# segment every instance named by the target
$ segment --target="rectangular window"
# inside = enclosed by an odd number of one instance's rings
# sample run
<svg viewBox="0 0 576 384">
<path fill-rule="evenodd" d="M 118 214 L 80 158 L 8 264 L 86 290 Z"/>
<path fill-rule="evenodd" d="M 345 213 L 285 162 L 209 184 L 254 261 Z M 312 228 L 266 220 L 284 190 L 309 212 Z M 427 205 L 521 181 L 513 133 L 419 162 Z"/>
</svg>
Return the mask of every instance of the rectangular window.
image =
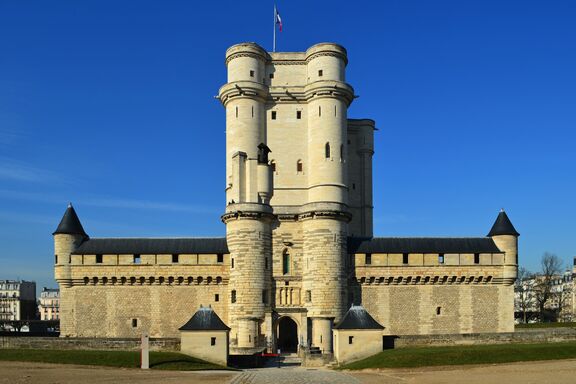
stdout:
<svg viewBox="0 0 576 384">
<path fill-rule="evenodd" d="M 303 173 L 303 165 L 301 161 L 298 161 L 297 164 L 297 172 L 301 173 L 302 171 Z"/>
<path fill-rule="evenodd" d="M 372 262 L 372 255 L 368 253 L 368 254 L 365 255 L 365 265 L 370 265 Z"/>
<path fill-rule="evenodd" d="M 296 117 L 297 119 L 301 119 L 301 115 L 302 115 L 301 111 L 298 110 L 296 113 Z"/>
<path fill-rule="evenodd" d="M 55 255 L 55 264 L 58 264 L 58 255 Z"/>
<path fill-rule="evenodd" d="M 436 310 L 436 315 L 441 315 L 441 307 L 437 307 Z"/>
<path fill-rule="evenodd" d="M 179 261 L 179 255 L 177 254 L 172 254 L 172 263 L 178 263 Z"/>
<path fill-rule="evenodd" d="M 348 339 L 349 344 L 353 344 L 353 340 L 354 336 L 349 336 Z"/>
<path fill-rule="evenodd" d="M 217 254 L 217 263 L 223 263 L 224 259 L 223 254 Z"/>
<path fill-rule="evenodd" d="M 270 79 L 273 79 L 274 77 L 274 73 L 270 73 L 269 76 Z"/>
<path fill-rule="evenodd" d="M 101 254 L 97 254 L 99 255 L 96 255 L 96 263 L 101 264 L 103 261 L 102 255 Z"/>
<path fill-rule="evenodd" d="M 272 120 L 276 120 L 277 112 L 275 111 L 271 111 L 271 118 Z"/>
<path fill-rule="evenodd" d="M 250 70 L 250 77 L 254 77 L 255 73 L 254 70 Z"/>
<path fill-rule="evenodd" d="M 318 70 L 318 76 L 321 77 L 323 76 L 323 70 Z"/>
<path fill-rule="evenodd" d="M 211 346 L 215 346 L 216 344 L 216 337 L 211 337 Z"/>
<path fill-rule="evenodd" d="M 231 293 L 231 301 L 232 303 L 236 303 L 236 290 L 232 290 Z"/>
<path fill-rule="evenodd" d="M 219 302 L 219 294 L 215 294 L 214 302 L 215 300 L 215 302 Z"/>
<path fill-rule="evenodd" d="M 403 264 L 408 264 L 409 259 L 408 254 L 409 253 L 404 253 L 403 256 Z"/>
<path fill-rule="evenodd" d="M 138 326 L 138 320 L 136 319 L 132 319 L 132 327 L 135 328 Z"/>
<path fill-rule="evenodd" d="M 438 263 L 440 264 L 444 264 L 444 254 L 442 253 L 438 255 Z"/>
<path fill-rule="evenodd" d="M 234 260 L 232 257 L 231 262 L 231 268 L 234 268 Z"/>
<path fill-rule="evenodd" d="M 267 304 L 268 302 L 268 295 L 267 290 L 262 290 L 262 303 Z"/>
<path fill-rule="evenodd" d="M 136 264 L 141 264 L 141 258 L 140 254 L 135 254 L 133 257 L 133 263 Z"/>
<path fill-rule="evenodd" d="M 479 264 L 480 262 L 480 255 L 477 253 L 475 253 L 474 256 L 474 264 Z"/>
<path fill-rule="evenodd" d="M 311 292 L 312 291 L 308 290 L 305 293 L 305 300 L 306 302 L 310 302 L 312 301 L 311 298 Z"/>
</svg>

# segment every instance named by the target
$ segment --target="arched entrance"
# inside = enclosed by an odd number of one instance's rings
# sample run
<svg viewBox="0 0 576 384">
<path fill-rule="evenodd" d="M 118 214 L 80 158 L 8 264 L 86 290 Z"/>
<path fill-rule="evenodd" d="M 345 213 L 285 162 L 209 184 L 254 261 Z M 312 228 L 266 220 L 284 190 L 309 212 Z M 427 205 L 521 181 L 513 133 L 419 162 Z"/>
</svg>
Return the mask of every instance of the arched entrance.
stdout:
<svg viewBox="0 0 576 384">
<path fill-rule="evenodd" d="M 289 317 L 285 316 L 280 319 L 278 323 L 278 335 L 277 344 L 282 353 L 293 353 L 297 352 L 298 344 L 298 329 L 297 325 L 295 321 Z"/>
</svg>

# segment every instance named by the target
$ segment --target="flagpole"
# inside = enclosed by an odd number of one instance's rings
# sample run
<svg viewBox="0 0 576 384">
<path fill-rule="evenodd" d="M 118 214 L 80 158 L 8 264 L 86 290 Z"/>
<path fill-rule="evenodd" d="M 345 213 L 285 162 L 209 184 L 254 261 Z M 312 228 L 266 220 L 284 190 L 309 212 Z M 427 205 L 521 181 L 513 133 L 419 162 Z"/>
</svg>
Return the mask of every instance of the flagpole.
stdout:
<svg viewBox="0 0 576 384">
<path fill-rule="evenodd" d="M 273 52 L 275 52 L 276 46 L 276 7 L 274 4 L 274 9 L 273 26 Z"/>
</svg>

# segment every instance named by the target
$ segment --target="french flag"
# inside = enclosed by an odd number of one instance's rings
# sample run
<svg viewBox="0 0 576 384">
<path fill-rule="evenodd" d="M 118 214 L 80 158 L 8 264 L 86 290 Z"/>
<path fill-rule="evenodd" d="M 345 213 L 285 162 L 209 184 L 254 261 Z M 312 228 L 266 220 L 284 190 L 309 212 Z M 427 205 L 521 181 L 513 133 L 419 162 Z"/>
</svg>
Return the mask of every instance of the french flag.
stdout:
<svg viewBox="0 0 576 384">
<path fill-rule="evenodd" d="M 279 26 L 279 31 L 282 32 L 282 21 L 279 13 L 275 6 L 275 24 Z"/>
</svg>

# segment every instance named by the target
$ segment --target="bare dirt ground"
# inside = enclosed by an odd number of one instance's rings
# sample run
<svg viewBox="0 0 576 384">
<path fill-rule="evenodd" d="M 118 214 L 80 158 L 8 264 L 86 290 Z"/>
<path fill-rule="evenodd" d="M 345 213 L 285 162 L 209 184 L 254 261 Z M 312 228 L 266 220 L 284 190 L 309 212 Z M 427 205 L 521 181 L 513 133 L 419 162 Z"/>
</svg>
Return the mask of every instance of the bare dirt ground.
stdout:
<svg viewBox="0 0 576 384">
<path fill-rule="evenodd" d="M 506 384 L 551 384 L 576 383 L 576 360 L 557 360 L 553 361 L 523 362 L 518 363 L 487 365 L 434 367 L 407 369 L 391 369 L 356 372 L 346 372 L 366 384 L 409 384 L 413 383 L 424 384 L 456 383 L 477 384 L 499 383 Z"/>
<path fill-rule="evenodd" d="M 408 383 L 428 384 L 451 383 L 482 384 L 492 383 L 519 384 L 576 383 L 576 360 L 556 360 L 558 361 L 527 362 L 508 364 L 473 366 L 454 366 L 412 369 L 391 369 L 354 372 L 346 372 L 342 375 L 366 384 L 389 384 Z M 0 384 L 25 384 L 40 383 L 45 384 L 148 383 L 160 384 L 167 383 L 192 383 L 225 384 L 235 378 L 240 379 L 239 373 L 224 371 L 191 372 L 164 371 L 111 368 L 19 362 L 0 362 Z M 272 368 L 264 373 L 270 383 L 276 383 L 275 376 L 282 377 L 282 382 L 287 384 L 293 380 L 286 380 L 286 369 L 276 369 Z M 307 377 L 305 369 L 298 368 L 292 370 L 294 382 L 303 383 L 314 382 L 313 377 Z"/>
</svg>

